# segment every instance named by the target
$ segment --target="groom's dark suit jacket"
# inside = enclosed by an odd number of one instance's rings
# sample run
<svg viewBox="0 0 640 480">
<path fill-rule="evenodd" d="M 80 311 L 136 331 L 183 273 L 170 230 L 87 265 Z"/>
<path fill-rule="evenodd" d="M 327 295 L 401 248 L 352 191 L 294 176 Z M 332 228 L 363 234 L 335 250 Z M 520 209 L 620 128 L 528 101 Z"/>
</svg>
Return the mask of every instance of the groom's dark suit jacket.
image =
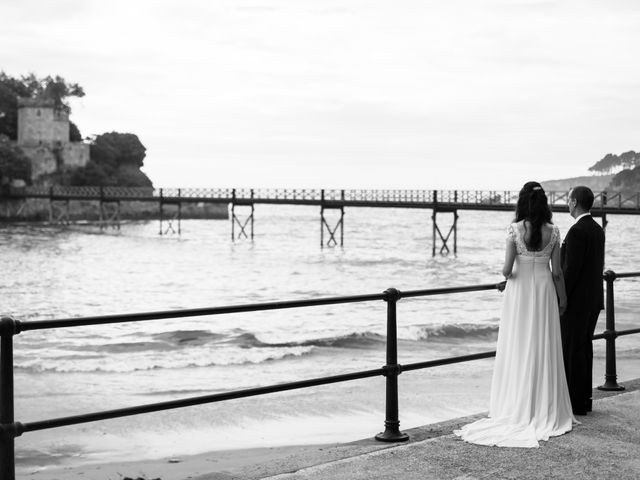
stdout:
<svg viewBox="0 0 640 480">
<path fill-rule="evenodd" d="M 562 266 L 568 298 L 567 308 L 561 318 L 561 327 L 564 363 L 572 405 L 574 413 L 585 414 L 590 408 L 592 385 L 592 368 L 593 360 L 592 339 L 599 313 L 604 307 L 604 294 L 602 277 L 604 264 L 604 231 L 591 216 L 587 215 L 575 223 L 566 236 L 561 249 Z"/>
<path fill-rule="evenodd" d="M 604 308 L 604 294 L 602 277 L 604 265 L 604 231 L 590 215 L 586 215 L 574 224 L 568 232 L 562 245 L 561 253 L 562 259 L 562 265 L 568 300 L 566 316 L 576 317 L 575 321 L 580 321 L 580 317 L 594 311 L 598 311 Z"/>
</svg>

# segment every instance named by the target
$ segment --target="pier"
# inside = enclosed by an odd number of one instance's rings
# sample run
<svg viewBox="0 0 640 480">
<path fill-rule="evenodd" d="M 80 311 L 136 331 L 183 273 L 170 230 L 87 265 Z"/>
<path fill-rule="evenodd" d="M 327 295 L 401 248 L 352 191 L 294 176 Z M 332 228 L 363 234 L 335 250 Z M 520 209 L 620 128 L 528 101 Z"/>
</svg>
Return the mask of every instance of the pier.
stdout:
<svg viewBox="0 0 640 480">
<path fill-rule="evenodd" d="M 72 201 L 98 202 L 99 214 L 97 222 L 101 229 L 120 228 L 120 203 L 125 202 L 143 202 L 157 204 L 160 235 L 181 234 L 182 206 L 186 204 L 225 204 L 230 206 L 231 240 L 254 240 L 255 205 L 271 205 L 319 206 L 320 234 L 320 246 L 344 246 L 345 209 L 361 207 L 376 208 L 400 208 L 432 210 L 432 255 L 457 253 L 457 229 L 460 211 L 468 210 L 497 211 L 514 211 L 518 196 L 518 191 L 447 190 L 380 190 L 290 189 L 180 188 L 71 187 L 34 187 L 9 188 L 0 195 L 0 203 L 6 218 L 19 219 L 28 215 L 28 200 L 33 199 L 48 201 L 50 225 L 69 225 L 69 206 Z M 629 194 L 618 192 L 596 192 L 592 214 L 600 218 L 605 229 L 607 224 L 607 215 L 615 214 L 640 215 L 640 193 Z M 568 192 L 549 191 L 547 195 L 551 209 L 557 211 L 567 211 Z M 443 214 L 452 219 L 448 229 L 441 229 L 438 220 Z"/>
</svg>

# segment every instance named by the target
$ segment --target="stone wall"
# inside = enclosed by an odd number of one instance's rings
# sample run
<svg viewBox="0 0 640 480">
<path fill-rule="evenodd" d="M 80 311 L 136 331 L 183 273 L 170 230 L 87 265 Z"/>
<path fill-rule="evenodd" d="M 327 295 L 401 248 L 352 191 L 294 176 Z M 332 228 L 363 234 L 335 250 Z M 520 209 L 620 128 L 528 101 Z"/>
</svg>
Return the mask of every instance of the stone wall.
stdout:
<svg viewBox="0 0 640 480">
<path fill-rule="evenodd" d="M 89 160 L 90 150 L 90 145 L 82 142 L 69 142 L 59 147 L 52 147 L 48 145 L 32 146 L 20 146 L 26 156 L 30 158 L 32 167 L 32 179 L 35 180 L 40 176 L 50 174 L 60 170 L 63 167 L 81 167 L 86 165 Z"/>
<path fill-rule="evenodd" d="M 24 146 L 24 145 L 20 147 L 24 153 L 31 161 L 32 170 L 31 175 L 32 179 L 34 180 L 43 175 L 52 173 L 58 170 L 58 160 L 54 154 L 53 150 L 48 146 L 43 145 L 41 146 Z"/>
<path fill-rule="evenodd" d="M 90 156 L 90 145 L 82 142 L 69 142 L 63 146 L 62 155 L 64 166 L 75 167 L 83 167 L 88 163 Z"/>
</svg>

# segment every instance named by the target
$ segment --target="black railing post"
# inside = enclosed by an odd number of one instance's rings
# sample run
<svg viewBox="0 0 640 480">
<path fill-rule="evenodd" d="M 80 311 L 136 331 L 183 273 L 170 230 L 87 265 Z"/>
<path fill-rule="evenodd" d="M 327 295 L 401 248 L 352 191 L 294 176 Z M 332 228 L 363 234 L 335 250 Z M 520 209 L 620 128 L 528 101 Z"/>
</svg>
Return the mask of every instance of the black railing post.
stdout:
<svg viewBox="0 0 640 480">
<path fill-rule="evenodd" d="M 409 440 L 408 435 L 400 432 L 399 427 L 398 385 L 397 378 L 401 371 L 401 366 L 397 361 L 397 340 L 396 307 L 397 302 L 401 297 L 401 292 L 394 288 L 389 288 L 384 292 L 387 305 L 387 339 L 386 364 L 383 368 L 386 379 L 386 398 L 385 431 L 375 436 L 376 440 L 388 442 L 400 442 Z"/>
<path fill-rule="evenodd" d="M 614 294 L 614 290 L 613 285 L 617 275 L 613 271 L 609 270 L 604 273 L 604 277 L 606 282 L 606 326 L 604 334 L 606 341 L 605 384 L 598 387 L 599 390 L 612 391 L 617 391 L 624 390 L 624 387 L 617 383 L 615 340 L 617 336 L 615 329 Z"/>
<path fill-rule="evenodd" d="M 15 445 L 14 440 L 17 435 L 14 420 L 14 383 L 13 360 L 13 336 L 19 332 L 19 323 L 10 317 L 2 317 L 0 321 L 0 332 L 1 336 L 0 347 L 0 480 L 15 480 Z"/>
</svg>

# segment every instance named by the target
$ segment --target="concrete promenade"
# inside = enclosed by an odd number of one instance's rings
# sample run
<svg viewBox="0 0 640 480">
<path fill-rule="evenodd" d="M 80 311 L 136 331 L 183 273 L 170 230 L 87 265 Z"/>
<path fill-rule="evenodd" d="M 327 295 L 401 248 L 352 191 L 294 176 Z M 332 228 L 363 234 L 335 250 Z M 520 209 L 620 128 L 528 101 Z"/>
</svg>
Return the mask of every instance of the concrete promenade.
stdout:
<svg viewBox="0 0 640 480">
<path fill-rule="evenodd" d="M 314 449 L 264 464 L 249 466 L 241 472 L 224 472 L 198 477 L 198 480 L 247 479 L 267 478 L 277 480 L 328 479 L 402 479 L 410 480 L 451 479 L 462 480 L 485 479 L 596 479 L 640 480 L 640 379 L 624 382 L 626 390 L 622 392 L 602 392 L 595 389 L 593 412 L 584 417 L 578 417 L 581 422 L 571 433 L 541 443 L 540 448 L 529 449 L 486 447 L 468 444 L 453 435 L 452 430 L 484 415 L 478 415 L 409 430 L 410 442 L 403 444 L 385 444 L 369 439 L 346 444 Z"/>
</svg>

